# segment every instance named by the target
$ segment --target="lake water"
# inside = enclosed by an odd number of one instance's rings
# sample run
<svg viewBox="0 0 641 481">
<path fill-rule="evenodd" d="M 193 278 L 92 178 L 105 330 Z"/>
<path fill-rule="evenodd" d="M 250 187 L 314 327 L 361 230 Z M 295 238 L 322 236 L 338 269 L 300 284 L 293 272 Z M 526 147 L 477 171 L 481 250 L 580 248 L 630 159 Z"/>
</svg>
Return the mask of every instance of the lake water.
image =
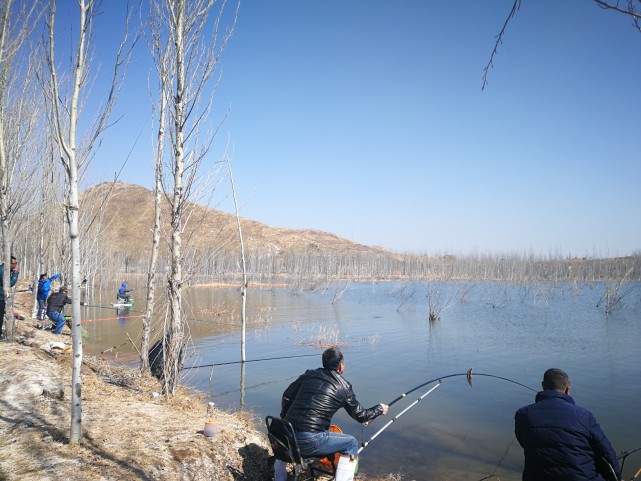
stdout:
<svg viewBox="0 0 641 481">
<path fill-rule="evenodd" d="M 333 339 L 341 345 L 346 359 L 345 377 L 352 383 L 358 400 L 366 407 L 389 401 L 425 381 L 468 371 L 507 378 L 538 390 L 544 370 L 559 366 L 571 375 L 573 398 L 593 412 L 618 453 L 641 448 L 641 284 L 629 284 L 623 307 L 607 317 L 597 306 L 606 285 L 467 283 L 435 284 L 401 283 L 343 283 L 315 293 L 288 289 L 249 289 L 246 359 L 290 358 L 246 363 L 241 381 L 240 349 L 240 293 L 234 290 L 192 289 L 187 297 L 191 314 L 190 331 L 194 344 L 185 366 L 220 364 L 214 367 L 185 370 L 183 382 L 209 394 L 210 400 L 229 411 L 241 409 L 255 413 L 261 430 L 265 415 L 279 415 L 281 393 L 300 373 L 320 366 L 322 349 L 318 339 Z M 361 452 L 360 470 L 371 475 L 401 473 L 404 479 L 477 480 L 486 479 L 520 480 L 523 454 L 513 434 L 513 416 L 516 408 L 534 401 L 534 393 L 525 387 L 492 377 L 473 376 L 470 386 L 465 376 L 445 378 L 439 387 L 396 421 Z M 134 309 L 118 319 L 113 310 L 93 308 L 86 313 L 89 319 L 102 319 L 86 323 L 85 354 L 98 354 L 112 347 L 108 354 L 123 362 L 133 359 L 127 335 L 139 343 L 140 322 Z M 432 383 L 393 405 L 388 415 L 363 428 L 340 410 L 333 422 L 362 442 L 369 440 L 382 426 L 430 388 Z M 450 305 L 436 322 L 428 323 L 428 295 Z M 626 459 L 624 477 L 629 480 L 641 465 L 641 450 Z M 139 305 L 144 297 L 136 291 Z"/>
</svg>

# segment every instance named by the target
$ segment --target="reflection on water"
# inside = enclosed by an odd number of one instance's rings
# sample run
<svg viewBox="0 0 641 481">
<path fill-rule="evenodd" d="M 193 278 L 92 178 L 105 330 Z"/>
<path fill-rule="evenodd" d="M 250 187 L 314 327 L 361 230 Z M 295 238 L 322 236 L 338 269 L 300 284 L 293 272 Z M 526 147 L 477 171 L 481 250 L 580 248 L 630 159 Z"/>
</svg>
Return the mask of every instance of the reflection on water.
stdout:
<svg viewBox="0 0 641 481">
<path fill-rule="evenodd" d="M 607 317 L 596 306 L 605 288 L 601 283 L 575 287 L 568 285 L 455 284 L 431 285 L 442 297 L 455 300 L 436 323 L 428 323 L 428 288 L 419 284 L 377 283 L 351 284 L 334 305 L 335 292 L 331 289 L 321 293 L 294 293 L 288 289 L 248 291 L 247 360 L 312 355 L 308 356 L 232 365 L 240 358 L 240 293 L 235 290 L 193 289 L 188 297 L 193 348 L 185 366 L 205 365 L 209 367 L 184 371 L 184 382 L 208 393 L 217 406 L 231 410 L 243 409 L 255 413 L 258 419 L 279 414 L 281 393 L 303 370 L 319 367 L 322 348 L 317 346 L 318 336 L 334 332 L 346 356 L 346 378 L 352 383 L 358 398 L 366 407 L 395 399 L 400 394 L 430 379 L 468 371 L 504 376 L 538 390 L 544 369 L 557 366 L 566 370 L 572 379 L 572 393 L 577 403 L 592 410 L 619 453 L 641 447 L 641 382 L 641 284 L 634 285 L 624 308 Z M 494 378 L 474 377 L 471 386 L 464 376 L 444 379 L 441 387 L 411 409 L 362 451 L 360 470 L 372 475 L 394 472 L 403 473 L 406 479 L 478 480 L 493 475 L 503 480 L 519 480 L 523 454 L 513 435 L 513 414 L 518 407 L 533 402 L 534 393 L 520 386 Z M 95 354 L 117 345 L 118 359 L 135 360 L 135 351 L 126 336 L 140 344 L 140 313 L 132 308 L 126 317 L 98 308 L 87 314 L 104 320 L 87 323 L 86 352 Z M 357 424 L 340 411 L 334 422 L 364 443 L 389 420 L 383 417 L 366 428 Z M 394 416 L 430 388 L 426 386 L 393 406 L 389 415 Z M 641 452 L 627 459 L 624 477 L 628 480 L 641 465 Z M 154 339 L 159 338 L 162 330 L 157 324 Z"/>
</svg>

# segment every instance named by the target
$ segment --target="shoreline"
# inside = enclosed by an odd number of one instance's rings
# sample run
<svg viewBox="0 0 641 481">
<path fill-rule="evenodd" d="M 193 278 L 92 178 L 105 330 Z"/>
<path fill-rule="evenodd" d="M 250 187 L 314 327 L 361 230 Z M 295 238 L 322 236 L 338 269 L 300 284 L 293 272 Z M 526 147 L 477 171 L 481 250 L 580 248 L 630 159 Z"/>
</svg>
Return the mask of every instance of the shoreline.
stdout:
<svg viewBox="0 0 641 481">
<path fill-rule="evenodd" d="M 208 407 L 203 395 L 189 388 L 180 387 L 175 395 L 169 398 L 159 395 L 160 383 L 154 378 L 132 369 L 118 367 L 91 356 L 83 358 L 82 377 L 82 433 L 80 445 L 70 445 L 71 354 L 70 337 L 62 338 L 36 328 L 37 321 L 30 317 L 31 309 L 24 309 L 32 299 L 32 292 L 16 292 L 14 310 L 24 316 L 24 320 L 18 321 L 16 342 L 0 342 L 0 479 L 8 481 L 113 480 L 176 481 L 183 479 L 233 481 L 239 479 L 267 479 L 267 459 L 271 452 L 265 435 L 255 428 L 256 422 L 251 413 L 228 413 L 215 409 L 210 412 L 217 426 L 215 437 L 204 436 L 205 421 L 208 417 Z"/>
</svg>

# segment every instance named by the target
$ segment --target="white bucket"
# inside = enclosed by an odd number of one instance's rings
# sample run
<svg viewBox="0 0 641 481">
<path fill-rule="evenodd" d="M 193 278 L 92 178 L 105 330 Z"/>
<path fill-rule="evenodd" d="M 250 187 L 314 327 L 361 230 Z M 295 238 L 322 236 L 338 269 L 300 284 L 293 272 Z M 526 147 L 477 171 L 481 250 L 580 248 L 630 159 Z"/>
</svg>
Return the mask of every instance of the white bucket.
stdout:
<svg viewBox="0 0 641 481">
<path fill-rule="evenodd" d="M 217 425 L 213 419 L 209 419 L 205 421 L 204 434 L 207 437 L 214 437 L 217 433 Z"/>
<path fill-rule="evenodd" d="M 358 462 L 357 459 L 351 460 L 349 456 L 341 456 L 337 465 L 335 475 L 335 481 L 353 481 Z"/>
</svg>

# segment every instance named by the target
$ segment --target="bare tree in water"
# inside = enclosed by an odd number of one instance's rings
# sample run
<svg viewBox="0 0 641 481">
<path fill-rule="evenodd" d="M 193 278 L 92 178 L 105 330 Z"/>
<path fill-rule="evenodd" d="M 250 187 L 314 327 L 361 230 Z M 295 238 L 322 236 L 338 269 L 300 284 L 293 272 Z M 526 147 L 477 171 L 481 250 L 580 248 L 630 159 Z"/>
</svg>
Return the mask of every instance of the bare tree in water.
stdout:
<svg viewBox="0 0 641 481">
<path fill-rule="evenodd" d="M 227 4 L 223 0 L 214 19 L 210 15 L 217 2 L 213 0 L 151 0 L 154 17 L 150 19 L 159 48 L 155 49 L 154 58 L 159 76 L 161 105 L 163 96 L 167 102 L 169 152 L 167 157 L 168 169 L 168 184 L 163 187 L 170 210 L 170 227 L 169 238 L 170 264 L 167 279 L 168 319 L 164 326 L 163 345 L 163 393 L 167 396 L 174 393 L 178 384 L 186 338 L 186 321 L 183 310 L 183 286 L 185 282 L 184 268 L 183 234 L 189 215 L 189 200 L 200 186 L 199 169 L 210 148 L 214 135 L 199 136 L 211 107 L 212 97 L 207 89 L 220 57 L 230 38 L 236 22 L 237 8 L 230 22 L 230 26 L 219 39 L 218 30 Z"/>
</svg>

